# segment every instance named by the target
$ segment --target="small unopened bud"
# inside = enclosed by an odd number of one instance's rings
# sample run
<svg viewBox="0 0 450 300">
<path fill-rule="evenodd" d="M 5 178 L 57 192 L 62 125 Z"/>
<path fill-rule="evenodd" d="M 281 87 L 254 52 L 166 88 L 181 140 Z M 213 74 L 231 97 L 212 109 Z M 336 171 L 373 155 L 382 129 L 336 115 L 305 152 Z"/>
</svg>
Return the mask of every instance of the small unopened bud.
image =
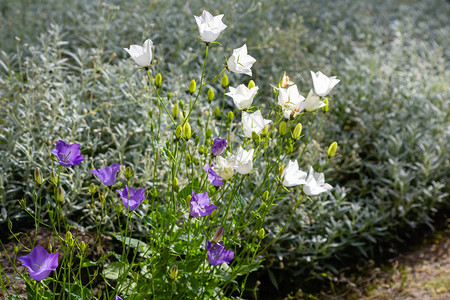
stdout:
<svg viewBox="0 0 450 300">
<path fill-rule="evenodd" d="M 89 187 L 89 191 L 91 195 L 94 195 L 96 191 L 96 187 L 94 183 L 91 183 Z"/>
<path fill-rule="evenodd" d="M 190 139 L 191 135 L 192 137 L 191 127 L 189 123 L 187 121 L 183 126 L 183 135 L 186 140 Z"/>
<path fill-rule="evenodd" d="M 234 118 L 234 114 L 231 110 L 230 112 L 229 110 L 226 122 L 227 125 L 231 124 Z"/>
<path fill-rule="evenodd" d="M 190 204 L 190 203 L 192 196 L 190 195 L 189 194 L 186 198 L 186 204 L 187 202 L 189 206 Z"/>
<path fill-rule="evenodd" d="M 61 187 L 63 186 L 59 186 L 57 189 L 56 198 L 57 202 L 61 203 L 64 202 L 65 194 L 65 192 L 63 188 Z"/>
<path fill-rule="evenodd" d="M 213 240 L 212 238 L 213 243 L 218 243 L 221 239 L 223 235 L 225 230 L 224 226 L 220 226 L 216 231 L 213 237 Z"/>
<path fill-rule="evenodd" d="M 179 112 L 179 107 L 178 103 L 175 103 L 172 108 L 172 116 L 175 120 L 178 116 Z"/>
<path fill-rule="evenodd" d="M 177 180 L 176 176 L 174 179 L 173 177 L 172 183 L 172 187 L 175 192 L 178 192 L 179 188 L 178 178 Z"/>
<path fill-rule="evenodd" d="M 39 167 L 36 167 L 34 171 L 34 177 L 35 181 L 38 186 L 42 185 L 42 184 L 44 181 L 42 173 Z"/>
<path fill-rule="evenodd" d="M 178 271 L 178 267 L 177 265 L 173 265 L 171 269 L 170 270 L 170 277 L 172 281 L 175 281 L 177 279 Z"/>
<path fill-rule="evenodd" d="M 155 78 L 155 86 L 158 88 L 160 88 L 162 84 L 162 75 L 159 73 L 158 73 Z"/>
<path fill-rule="evenodd" d="M 207 99 L 210 104 L 214 98 L 215 94 L 213 89 L 210 88 L 207 93 Z"/>
<path fill-rule="evenodd" d="M 66 234 L 66 243 L 70 245 L 74 244 L 73 243 L 73 237 L 70 231 L 67 231 Z"/>
<path fill-rule="evenodd" d="M 56 173 L 52 171 L 51 173 L 50 171 L 50 180 L 51 184 L 56 186 L 58 183 L 58 177 Z"/>
<path fill-rule="evenodd" d="M 284 166 L 280 166 L 279 168 L 279 172 L 281 176 L 282 175 L 284 170 Z"/>
<path fill-rule="evenodd" d="M 265 235 L 265 231 L 264 228 L 260 228 L 258 232 L 258 237 L 260 240 L 264 239 Z"/>
<path fill-rule="evenodd" d="M 204 146 L 202 144 L 199 148 L 199 153 L 204 155 L 208 153 L 208 149 Z"/>
<path fill-rule="evenodd" d="M 53 252 L 53 247 L 51 243 L 49 241 L 48 246 L 48 248 L 50 253 Z"/>
<path fill-rule="evenodd" d="M 323 101 L 326 105 L 322 107 L 322 111 L 324 112 L 328 112 L 330 108 L 329 106 L 329 102 L 328 99 L 324 99 Z"/>
<path fill-rule="evenodd" d="M 286 135 L 287 131 L 287 125 L 285 121 L 282 121 L 280 124 L 279 128 L 280 132 L 281 137 L 282 136 Z"/>
<path fill-rule="evenodd" d="M 14 247 L 14 253 L 17 254 L 19 250 L 18 246 L 16 244 Z"/>
<path fill-rule="evenodd" d="M 263 201 L 266 201 L 269 197 L 269 191 L 265 191 L 262 196 Z"/>
<path fill-rule="evenodd" d="M 224 89 L 228 87 L 229 86 L 229 82 L 228 77 L 225 73 L 222 78 L 221 84 Z"/>
<path fill-rule="evenodd" d="M 261 134 L 265 136 L 266 135 L 268 134 L 269 128 L 267 124 L 265 127 L 264 125 L 263 131 L 262 129 Z"/>
<path fill-rule="evenodd" d="M 196 83 L 194 79 L 190 82 L 189 87 L 189 93 L 192 94 L 196 91 Z"/>
<path fill-rule="evenodd" d="M 248 89 L 250 89 L 256 86 L 255 82 L 252 80 L 250 80 L 248 84 Z"/>
<path fill-rule="evenodd" d="M 130 180 L 130 179 L 134 174 L 134 173 L 131 168 L 132 167 L 127 166 L 125 170 L 125 174 L 124 174 L 126 179 L 129 180 Z"/>
<path fill-rule="evenodd" d="M 169 92 L 167 92 L 167 100 L 170 101 L 171 97 L 171 93 Z"/>
<path fill-rule="evenodd" d="M 256 133 L 257 132 L 252 131 L 252 139 L 255 143 L 259 144 L 261 141 L 261 136 Z"/>
<path fill-rule="evenodd" d="M 205 135 L 206 139 L 210 139 L 212 135 L 212 131 L 211 128 L 208 128 L 206 131 Z"/>
<path fill-rule="evenodd" d="M 20 207 L 21 206 L 24 210 L 26 207 L 26 201 L 23 199 L 19 200 Z"/>
<path fill-rule="evenodd" d="M 220 108 L 218 107 L 217 106 L 214 110 L 214 116 L 217 120 L 218 119 L 221 117 L 220 111 Z"/>
<path fill-rule="evenodd" d="M 11 220 L 9 218 L 7 224 L 8 222 L 8 228 L 10 232 L 12 231 L 12 227 L 13 225 Z"/>
<path fill-rule="evenodd" d="M 302 131 L 302 124 L 300 123 L 298 123 L 294 129 L 294 132 L 292 134 L 293 139 L 297 140 L 300 136 Z"/>
<path fill-rule="evenodd" d="M 83 253 L 84 253 L 87 247 L 86 243 L 83 241 L 81 241 L 78 247 L 79 247 L 80 252 Z"/>
<path fill-rule="evenodd" d="M 180 139 L 182 134 L 182 130 L 183 131 L 181 126 L 179 124 L 176 128 L 175 133 L 175 137 L 178 139 Z"/>
<path fill-rule="evenodd" d="M 191 165 L 192 161 L 191 155 L 190 154 L 186 154 L 185 158 L 186 164 L 188 167 Z"/>
<path fill-rule="evenodd" d="M 333 142 L 329 147 L 327 153 L 330 158 L 335 156 L 336 154 L 337 146 L 337 142 Z"/>
</svg>

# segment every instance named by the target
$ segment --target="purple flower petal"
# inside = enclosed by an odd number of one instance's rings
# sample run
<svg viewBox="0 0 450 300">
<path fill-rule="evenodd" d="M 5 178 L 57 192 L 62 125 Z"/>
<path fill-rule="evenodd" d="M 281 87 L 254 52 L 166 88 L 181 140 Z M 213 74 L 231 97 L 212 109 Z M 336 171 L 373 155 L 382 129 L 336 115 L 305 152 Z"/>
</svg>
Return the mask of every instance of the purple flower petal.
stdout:
<svg viewBox="0 0 450 300">
<path fill-rule="evenodd" d="M 226 250 L 224 246 L 222 241 L 213 245 L 210 241 L 207 241 L 206 245 L 208 262 L 212 265 L 219 265 L 225 262 L 225 263 L 229 263 L 234 257 L 234 252 L 230 250 Z"/>
<path fill-rule="evenodd" d="M 81 154 L 80 151 L 80 144 L 72 144 L 70 145 L 61 140 L 59 140 L 56 145 L 55 149 L 53 149 L 51 153 L 55 155 L 57 158 L 61 166 L 68 167 L 72 165 L 74 166 L 78 164 L 85 159 L 84 158 Z"/>
<path fill-rule="evenodd" d="M 111 186 L 115 183 L 117 174 L 120 168 L 119 164 L 116 163 L 112 165 L 111 166 L 96 170 L 91 170 L 91 173 L 97 176 L 102 183 L 107 186 Z"/>
<path fill-rule="evenodd" d="M 217 175 L 217 173 L 211 168 L 215 165 L 212 163 L 211 165 L 207 164 L 204 165 L 203 170 L 205 170 L 208 174 L 208 178 L 211 184 L 217 187 L 222 186 L 224 183 L 221 177 Z"/>
<path fill-rule="evenodd" d="M 131 187 L 126 186 L 124 190 L 123 191 L 117 190 L 116 190 L 119 194 L 120 195 L 125 206 L 130 212 L 137 208 L 145 198 L 145 188 L 135 190 Z"/>
<path fill-rule="evenodd" d="M 210 205 L 209 202 L 209 198 L 208 193 L 205 193 L 195 194 L 195 191 L 192 191 L 192 196 L 190 204 L 190 215 L 193 217 L 199 217 L 209 215 L 217 208 L 215 205 Z"/>
<path fill-rule="evenodd" d="M 216 138 L 213 143 L 213 145 L 211 149 L 211 153 L 213 156 L 217 156 L 221 155 L 224 151 L 227 145 L 227 139 L 224 139 Z"/>
<path fill-rule="evenodd" d="M 49 276 L 50 272 L 54 270 L 58 267 L 58 257 L 59 253 L 49 254 L 45 249 L 38 245 L 30 252 L 29 256 L 23 256 L 18 258 L 17 260 L 21 261 L 27 268 L 31 277 L 36 281 L 40 281 L 44 279 Z"/>
</svg>

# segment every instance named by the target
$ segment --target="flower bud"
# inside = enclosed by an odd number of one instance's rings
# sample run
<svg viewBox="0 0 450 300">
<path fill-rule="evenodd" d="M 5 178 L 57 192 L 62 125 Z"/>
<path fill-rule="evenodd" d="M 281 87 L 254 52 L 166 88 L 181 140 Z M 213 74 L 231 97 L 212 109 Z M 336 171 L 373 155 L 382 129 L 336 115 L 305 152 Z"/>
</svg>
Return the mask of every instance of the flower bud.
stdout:
<svg viewBox="0 0 450 300">
<path fill-rule="evenodd" d="M 212 131 L 211 128 L 208 128 L 206 131 L 205 135 L 206 139 L 210 139 L 212 135 Z"/>
<path fill-rule="evenodd" d="M 180 139 L 182 134 L 182 128 L 179 124 L 176 128 L 175 133 L 175 137 L 178 139 Z"/>
<path fill-rule="evenodd" d="M 300 123 L 298 123 L 294 129 L 294 131 L 292 135 L 293 139 L 297 140 L 300 136 L 302 131 L 302 124 Z"/>
<path fill-rule="evenodd" d="M 217 106 L 214 110 L 214 115 L 216 119 L 219 119 L 221 116 L 220 112 L 220 108 L 218 107 Z"/>
<path fill-rule="evenodd" d="M 179 104 L 179 106 L 183 111 L 184 109 L 184 104 L 183 100 L 180 100 L 178 104 Z"/>
<path fill-rule="evenodd" d="M 134 174 L 134 173 L 131 168 L 132 167 L 127 166 L 125 170 L 125 174 L 124 175 L 128 182 L 129 179 L 130 181 L 130 179 Z"/>
<path fill-rule="evenodd" d="M 51 184 L 56 186 L 58 183 L 58 177 L 56 173 L 52 171 L 51 173 L 50 171 L 50 180 Z"/>
<path fill-rule="evenodd" d="M 173 265 L 171 269 L 170 270 L 170 277 L 172 281 L 175 281 L 177 279 L 178 271 L 178 267 L 177 265 Z"/>
<path fill-rule="evenodd" d="M 210 104 L 214 98 L 215 94 L 214 95 L 214 90 L 210 88 L 207 93 L 207 99 Z"/>
<path fill-rule="evenodd" d="M 86 243 L 83 241 L 81 241 L 78 247 L 81 253 L 84 253 L 87 247 Z"/>
<path fill-rule="evenodd" d="M 189 93 L 192 94 L 196 91 L 196 83 L 194 79 L 190 82 L 189 87 Z"/>
<path fill-rule="evenodd" d="M 254 81 L 252 80 L 250 80 L 248 84 L 248 89 L 250 89 L 256 86 Z"/>
<path fill-rule="evenodd" d="M 13 225 L 11 220 L 9 219 L 8 218 L 8 223 L 7 221 L 9 231 L 11 232 L 12 231 L 12 227 Z"/>
<path fill-rule="evenodd" d="M 327 153 L 329 158 L 334 157 L 336 153 L 337 147 L 337 142 L 333 142 L 329 147 Z"/>
<path fill-rule="evenodd" d="M 96 187 L 94 183 L 91 183 L 89 187 L 89 191 L 91 195 L 94 195 L 96 191 Z"/>
<path fill-rule="evenodd" d="M 281 137 L 282 136 L 286 135 L 287 131 L 287 125 L 285 121 L 282 121 L 280 124 L 279 128 L 280 132 Z"/>
<path fill-rule="evenodd" d="M 189 123 L 187 122 L 186 122 L 183 127 L 183 135 L 186 140 L 190 139 L 190 138 L 192 135 L 191 131 L 191 127 Z"/>
<path fill-rule="evenodd" d="M 51 243 L 49 241 L 48 246 L 48 248 L 50 253 L 53 252 L 53 247 Z"/>
<path fill-rule="evenodd" d="M 226 122 L 227 125 L 231 124 L 234 118 L 234 114 L 231 110 L 230 112 L 229 110 Z"/>
<path fill-rule="evenodd" d="M 265 231 L 264 228 L 260 228 L 258 232 L 258 237 L 260 240 L 264 239 L 265 235 Z"/>
<path fill-rule="evenodd" d="M 252 134 L 252 139 L 255 143 L 259 144 L 261 141 L 261 136 L 257 134 L 257 133 L 253 131 Z"/>
<path fill-rule="evenodd" d="M 267 124 L 266 127 L 265 125 L 262 131 L 261 130 L 261 135 L 265 136 L 266 135 L 268 134 L 269 128 Z"/>
<path fill-rule="evenodd" d="M 326 105 L 322 107 L 322 111 L 324 112 L 328 112 L 329 110 L 329 102 L 327 98 L 326 97 L 323 101 L 323 103 L 327 104 Z"/>
<path fill-rule="evenodd" d="M 39 167 L 36 167 L 34 171 L 34 177 L 35 181 L 38 186 L 42 185 L 42 184 L 44 181 L 42 173 Z"/>
<path fill-rule="evenodd" d="M 170 101 L 171 97 L 171 93 L 169 92 L 167 92 L 167 100 Z"/>
<path fill-rule="evenodd" d="M 179 188 L 178 178 L 177 180 L 176 176 L 174 179 L 173 177 L 172 183 L 172 187 L 175 192 L 178 192 Z"/>
<path fill-rule="evenodd" d="M 162 84 L 162 75 L 159 73 L 158 73 L 155 78 L 155 86 L 158 88 L 160 88 Z"/>
<path fill-rule="evenodd" d="M 26 207 L 26 201 L 23 199 L 19 200 L 20 207 L 21 206 L 24 210 Z"/>
<path fill-rule="evenodd" d="M 178 116 L 179 112 L 179 107 L 178 103 L 175 103 L 172 108 L 172 116 L 175 120 Z"/>
<path fill-rule="evenodd" d="M 221 83 L 223 88 L 225 89 L 229 86 L 229 82 L 228 77 L 225 73 L 222 78 L 222 79 Z"/>
<path fill-rule="evenodd" d="M 16 244 L 14 247 L 14 253 L 17 254 L 19 250 L 18 246 Z"/>
<path fill-rule="evenodd" d="M 59 186 L 57 189 L 56 198 L 57 202 L 61 203 L 64 202 L 65 194 L 65 192 L 63 188 L 61 187 L 63 186 Z"/>
<path fill-rule="evenodd" d="M 221 239 L 223 235 L 225 230 L 224 226 L 220 226 L 216 231 L 213 237 L 213 240 L 212 238 L 213 243 L 218 243 Z"/>
<path fill-rule="evenodd" d="M 73 237 L 70 231 L 67 231 L 66 234 L 66 239 L 65 239 L 67 244 L 72 245 L 73 241 Z"/>
<path fill-rule="evenodd" d="M 187 202 L 190 206 L 190 203 L 192 196 L 190 195 L 189 194 L 186 198 L 186 204 Z"/>
<path fill-rule="evenodd" d="M 284 165 L 282 166 L 280 166 L 279 169 L 280 176 L 282 176 L 284 169 Z"/>
<path fill-rule="evenodd" d="M 188 167 L 191 165 L 192 161 L 191 155 L 190 154 L 186 154 L 185 158 L 186 164 Z"/>
<path fill-rule="evenodd" d="M 262 196 L 263 201 L 266 201 L 269 197 L 269 191 L 265 191 Z"/>
</svg>

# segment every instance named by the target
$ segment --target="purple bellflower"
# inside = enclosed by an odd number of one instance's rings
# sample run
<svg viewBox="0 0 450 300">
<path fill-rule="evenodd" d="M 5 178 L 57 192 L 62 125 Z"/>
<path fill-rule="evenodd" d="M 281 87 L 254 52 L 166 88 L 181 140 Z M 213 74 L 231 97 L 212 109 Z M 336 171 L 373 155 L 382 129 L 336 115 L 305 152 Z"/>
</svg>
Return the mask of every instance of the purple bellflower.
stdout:
<svg viewBox="0 0 450 300">
<path fill-rule="evenodd" d="M 145 197 L 145 188 L 135 190 L 131 187 L 126 186 L 124 190 L 123 191 L 117 190 L 116 190 L 119 194 L 120 195 L 125 206 L 131 212 L 137 208 L 144 199 Z"/>
<path fill-rule="evenodd" d="M 216 206 L 209 203 L 209 197 L 207 192 L 203 193 L 195 194 L 195 191 L 192 191 L 192 197 L 190 201 L 190 215 L 193 217 L 199 217 L 209 215 L 211 215 L 212 211 L 216 209 L 217 208 Z"/>
<path fill-rule="evenodd" d="M 214 156 L 218 156 L 222 154 L 224 151 L 227 145 L 227 139 L 224 139 L 216 138 L 213 143 L 211 150 L 211 154 Z"/>
<path fill-rule="evenodd" d="M 223 244 L 223 241 L 218 242 L 220 243 L 213 244 L 209 241 L 208 240 L 206 245 L 207 253 L 207 258 L 210 264 L 214 266 L 219 265 L 225 262 L 228 263 L 234 258 L 234 252 L 230 250 L 226 250 Z"/>
<path fill-rule="evenodd" d="M 222 186 L 224 183 L 221 177 L 217 175 L 217 173 L 211 168 L 215 165 L 212 163 L 211 165 L 207 164 L 204 165 L 203 170 L 208 173 L 208 178 L 211 184 L 215 186 L 216 187 Z"/>
<path fill-rule="evenodd" d="M 116 294 L 115 300 L 124 300 L 122 298 L 117 295 Z"/>
<path fill-rule="evenodd" d="M 55 155 L 58 159 L 59 162 L 61 166 L 68 167 L 72 165 L 74 166 L 78 164 L 84 160 L 84 158 L 80 153 L 80 144 L 72 144 L 70 145 L 61 140 L 59 140 L 56 145 L 55 149 L 53 149 L 51 153 Z"/>
<path fill-rule="evenodd" d="M 108 186 L 112 186 L 114 183 L 116 179 L 117 173 L 120 169 L 120 165 L 116 163 L 112 165 L 101 169 L 95 170 L 91 170 L 91 174 L 97 175 L 98 179 L 105 185 Z"/>
<path fill-rule="evenodd" d="M 26 266 L 29 272 L 31 278 L 37 281 L 40 281 L 48 277 L 51 271 L 55 270 L 58 266 L 58 253 L 49 254 L 42 246 L 37 245 L 33 249 L 28 256 L 22 256 L 17 259 L 22 262 L 24 266 Z"/>
</svg>

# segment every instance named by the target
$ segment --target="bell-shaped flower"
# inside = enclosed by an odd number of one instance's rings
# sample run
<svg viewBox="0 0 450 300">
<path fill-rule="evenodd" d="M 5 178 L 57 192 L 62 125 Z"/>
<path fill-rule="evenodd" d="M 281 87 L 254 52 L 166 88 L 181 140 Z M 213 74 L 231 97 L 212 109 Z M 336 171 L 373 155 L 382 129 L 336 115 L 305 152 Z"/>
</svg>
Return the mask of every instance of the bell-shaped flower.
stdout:
<svg viewBox="0 0 450 300">
<path fill-rule="evenodd" d="M 218 15 L 213 17 L 208 11 L 204 10 L 201 16 L 194 16 L 199 29 L 199 33 L 201 37 L 205 42 L 209 43 L 214 42 L 223 30 L 228 27 L 222 22 L 223 14 Z"/>
<path fill-rule="evenodd" d="M 315 72 L 311 71 L 312 81 L 313 79 L 314 92 L 319 96 L 326 96 L 333 88 L 336 85 L 341 81 L 335 77 L 337 76 L 328 77 L 321 72 L 313 73 Z"/>
<path fill-rule="evenodd" d="M 120 165 L 116 163 L 112 165 L 101 169 L 95 170 L 91 170 L 91 173 L 97 176 L 100 181 L 105 185 L 108 186 L 112 186 L 116 180 L 117 173 L 120 169 Z"/>
<path fill-rule="evenodd" d="M 284 112 L 284 118 L 289 119 L 292 115 L 294 116 L 301 112 L 301 107 L 300 107 L 302 103 L 305 99 L 299 92 L 297 85 L 295 84 L 287 88 L 279 88 L 278 103 L 282 108 Z"/>
<path fill-rule="evenodd" d="M 143 46 L 135 45 L 130 45 L 130 49 L 124 48 L 125 51 L 127 51 L 135 62 L 137 64 L 141 67 L 146 67 L 150 65 L 151 64 L 152 56 L 152 50 L 153 42 L 149 39 L 148 39 L 144 42 Z"/>
<path fill-rule="evenodd" d="M 252 76 L 251 66 L 257 61 L 252 56 L 248 55 L 247 51 L 247 47 L 245 43 L 242 47 L 233 50 L 233 53 L 230 57 L 227 62 L 227 66 L 229 70 L 235 73 L 242 74 L 246 74 L 250 76 Z"/>
<path fill-rule="evenodd" d="M 289 162 L 286 168 L 284 169 L 282 174 L 283 184 L 286 187 L 292 187 L 304 184 L 306 184 L 306 181 L 307 173 L 300 170 L 298 164 L 297 160 L 293 160 L 295 161 L 289 161 Z"/>
<path fill-rule="evenodd" d="M 117 295 L 116 294 L 115 300 L 124 300 L 122 298 Z"/>
<path fill-rule="evenodd" d="M 214 244 L 209 241 L 208 240 L 206 245 L 207 255 L 207 259 L 210 264 L 211 265 L 216 266 L 214 265 L 219 265 L 223 263 L 229 263 L 234 257 L 234 252 L 230 250 L 226 250 L 224 246 L 223 241 Z"/>
<path fill-rule="evenodd" d="M 211 184 L 216 187 L 222 186 L 224 183 L 221 177 L 217 175 L 217 174 L 213 169 L 214 165 L 215 166 L 213 162 L 211 165 L 207 164 L 204 165 L 203 170 L 208 173 L 208 178 Z"/>
<path fill-rule="evenodd" d="M 305 110 L 309 112 L 315 111 L 316 110 L 327 105 L 323 102 L 320 97 L 316 95 L 313 91 L 314 90 L 310 90 L 306 99 L 301 105 L 301 111 Z"/>
<path fill-rule="evenodd" d="M 264 127 L 272 122 L 271 120 L 267 120 L 262 117 L 260 110 L 258 110 L 253 113 L 250 114 L 244 111 L 243 111 L 242 115 L 242 119 L 244 135 L 249 138 L 253 137 L 252 136 L 252 132 L 254 132 L 259 135 L 264 128 Z"/>
<path fill-rule="evenodd" d="M 51 153 L 55 155 L 57 158 L 61 166 L 68 167 L 72 165 L 74 166 L 78 164 L 84 160 L 84 157 L 81 155 L 80 150 L 80 144 L 72 144 L 70 145 L 61 140 L 59 140 L 56 145 L 55 149 L 53 149 Z"/>
<path fill-rule="evenodd" d="M 213 166 L 213 169 L 217 174 L 219 176 L 225 181 L 231 179 L 234 173 L 234 168 L 235 158 L 234 156 L 230 156 L 226 158 L 219 156 L 220 157 L 217 157 L 216 164 L 217 165 Z"/>
<path fill-rule="evenodd" d="M 123 191 L 117 190 L 115 190 L 119 193 L 126 208 L 131 212 L 137 208 L 145 198 L 145 188 L 143 188 L 135 190 L 131 187 L 126 186 L 124 190 Z"/>
<path fill-rule="evenodd" d="M 226 148 L 227 144 L 227 139 L 224 139 L 216 138 L 213 143 L 212 147 L 211 148 L 211 154 L 214 156 L 218 156 L 222 154 Z"/>
<path fill-rule="evenodd" d="M 209 215 L 211 215 L 212 211 L 218 208 L 214 205 L 210 204 L 209 199 L 208 193 L 203 193 L 195 194 L 195 191 L 192 191 L 192 197 L 190 201 L 190 215 L 193 217 L 199 217 Z"/>
<path fill-rule="evenodd" d="M 253 101 L 253 99 L 257 93 L 259 88 L 256 86 L 249 89 L 246 85 L 242 84 L 241 84 L 236 88 L 230 86 L 229 88 L 229 92 L 225 94 L 233 98 L 234 103 L 239 110 L 247 110 L 251 105 Z"/>
<path fill-rule="evenodd" d="M 325 183 L 324 173 L 315 173 L 312 167 L 310 167 L 309 172 L 309 173 L 306 179 L 306 183 L 303 187 L 303 191 L 306 195 L 311 196 L 315 196 L 332 189 L 332 185 Z"/>
<path fill-rule="evenodd" d="M 40 281 L 48 277 L 51 271 L 55 270 L 58 266 L 58 253 L 49 254 L 42 246 L 36 245 L 33 249 L 28 256 L 22 256 L 17 259 L 22 262 L 24 266 L 29 270 L 30 277 L 37 281 Z"/>
<path fill-rule="evenodd" d="M 239 149 L 236 154 L 235 159 L 235 171 L 241 174 L 245 175 L 250 173 L 253 167 L 253 160 L 254 148 L 249 151 L 244 150 L 241 146 Z"/>
</svg>

